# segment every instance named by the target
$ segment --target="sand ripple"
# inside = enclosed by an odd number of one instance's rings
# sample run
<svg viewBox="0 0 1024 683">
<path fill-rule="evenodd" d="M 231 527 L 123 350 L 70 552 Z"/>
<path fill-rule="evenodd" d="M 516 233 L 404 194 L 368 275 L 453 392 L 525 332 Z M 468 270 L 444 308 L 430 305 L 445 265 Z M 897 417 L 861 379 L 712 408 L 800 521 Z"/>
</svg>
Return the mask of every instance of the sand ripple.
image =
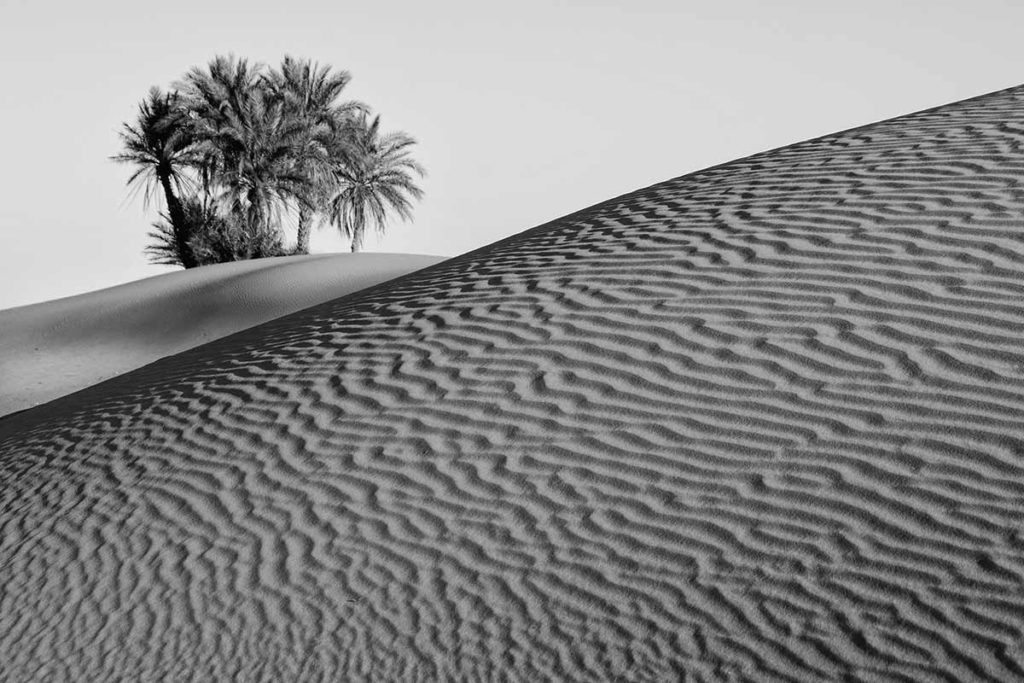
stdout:
<svg viewBox="0 0 1024 683">
<path fill-rule="evenodd" d="M 634 192 L 409 276 L 213 342 L 0 422 L 0 680 L 681 680 L 1006 680 L 1024 678 L 1024 197 L 1024 89 L 1015 89 L 753 156 Z"/>
</svg>

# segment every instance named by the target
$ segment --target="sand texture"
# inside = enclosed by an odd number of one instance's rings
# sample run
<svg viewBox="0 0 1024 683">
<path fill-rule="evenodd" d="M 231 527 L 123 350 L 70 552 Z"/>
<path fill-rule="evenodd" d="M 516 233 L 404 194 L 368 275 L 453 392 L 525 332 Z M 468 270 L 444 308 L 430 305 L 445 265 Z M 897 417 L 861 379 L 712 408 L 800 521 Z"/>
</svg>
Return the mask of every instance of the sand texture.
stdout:
<svg viewBox="0 0 1024 683">
<path fill-rule="evenodd" d="M 1018 680 L 1024 673 L 1024 86 L 775 150 L 636 191 L 432 267 L 176 355 L 0 422 L 0 680 L 606 681 Z"/>
<path fill-rule="evenodd" d="M 439 257 L 396 254 L 359 253 L 298 256 L 229 263 L 170 273 L 81 295 L 0 311 L 0 416 L 38 405 L 181 351 L 439 262 Z"/>
</svg>

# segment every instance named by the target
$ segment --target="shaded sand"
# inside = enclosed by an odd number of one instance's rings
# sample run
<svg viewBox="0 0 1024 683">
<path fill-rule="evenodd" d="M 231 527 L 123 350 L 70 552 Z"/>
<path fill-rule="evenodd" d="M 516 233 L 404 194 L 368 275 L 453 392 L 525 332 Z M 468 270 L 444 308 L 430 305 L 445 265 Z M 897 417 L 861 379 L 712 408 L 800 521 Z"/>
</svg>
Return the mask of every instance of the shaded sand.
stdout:
<svg viewBox="0 0 1024 683">
<path fill-rule="evenodd" d="M 81 295 L 0 311 L 0 415 L 18 411 L 78 390 L 166 356 L 439 262 L 442 258 L 416 255 L 360 253 L 285 257 L 224 264 L 166 274 Z"/>
<path fill-rule="evenodd" d="M 756 155 L 634 192 L 411 275 L 196 348 L 0 422 L 0 680 L 646 680 L 1018 680 L 1024 677 L 1024 179 L 1024 87 Z"/>
</svg>

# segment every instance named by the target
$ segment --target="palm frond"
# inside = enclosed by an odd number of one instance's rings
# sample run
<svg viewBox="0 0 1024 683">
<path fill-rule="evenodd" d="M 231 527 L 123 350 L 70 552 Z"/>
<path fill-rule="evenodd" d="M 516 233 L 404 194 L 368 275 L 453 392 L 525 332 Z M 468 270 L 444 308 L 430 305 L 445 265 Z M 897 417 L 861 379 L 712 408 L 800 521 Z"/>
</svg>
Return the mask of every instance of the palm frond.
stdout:
<svg viewBox="0 0 1024 683">
<path fill-rule="evenodd" d="M 389 213 L 395 213 L 403 220 L 412 220 L 412 201 L 421 199 L 424 194 L 414 178 L 426 175 L 426 170 L 409 156 L 415 140 L 403 132 L 380 133 L 380 116 L 361 115 L 355 122 L 352 138 L 353 153 L 347 163 L 338 164 L 334 169 L 338 190 L 330 201 L 330 219 L 344 235 L 352 240 L 353 252 L 361 248 L 366 230 L 371 227 L 382 234 L 386 228 Z"/>
</svg>

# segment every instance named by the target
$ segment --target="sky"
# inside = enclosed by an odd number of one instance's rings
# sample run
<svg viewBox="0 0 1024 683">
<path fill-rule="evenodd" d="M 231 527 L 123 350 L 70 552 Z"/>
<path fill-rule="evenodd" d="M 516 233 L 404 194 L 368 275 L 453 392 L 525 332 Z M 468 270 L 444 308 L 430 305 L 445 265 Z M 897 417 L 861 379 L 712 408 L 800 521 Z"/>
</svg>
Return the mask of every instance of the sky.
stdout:
<svg viewBox="0 0 1024 683">
<path fill-rule="evenodd" d="M 391 224 L 384 237 L 368 236 L 365 251 L 457 255 L 629 191 L 760 151 L 1024 83 L 1024 3 L 999 0 L 862 0 L 856 3 L 821 0 L 626 1 L 577 3 L 560 0 L 390 2 L 225 0 L 50 2 L 43 0 L 0 0 L 0 309 L 91 291 L 173 270 L 149 264 L 143 252 L 156 207 L 143 211 L 141 196 L 131 200 L 125 184 L 130 170 L 108 159 L 119 151 L 118 131 L 153 84 L 167 87 L 192 67 L 227 53 L 274 65 L 287 53 L 347 70 L 354 76 L 345 96 L 363 101 L 380 114 L 384 130 L 402 129 L 418 140 L 414 155 L 430 172 L 412 222 Z M 312 252 L 346 251 L 347 242 L 327 228 L 313 234 Z"/>
</svg>

